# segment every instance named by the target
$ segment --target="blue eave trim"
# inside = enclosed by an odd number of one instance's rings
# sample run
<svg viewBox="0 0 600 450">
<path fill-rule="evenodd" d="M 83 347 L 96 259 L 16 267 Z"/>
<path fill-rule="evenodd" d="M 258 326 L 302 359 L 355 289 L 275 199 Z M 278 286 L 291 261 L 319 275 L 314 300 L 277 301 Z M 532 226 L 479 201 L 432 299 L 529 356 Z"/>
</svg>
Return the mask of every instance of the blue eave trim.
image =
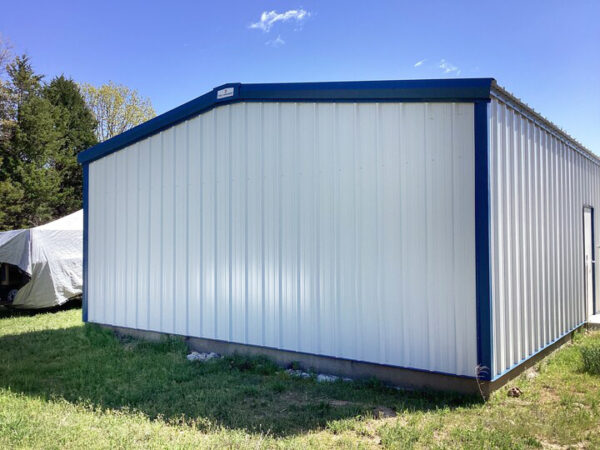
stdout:
<svg viewBox="0 0 600 450">
<path fill-rule="evenodd" d="M 476 101 L 474 109 L 475 165 L 475 216 L 476 282 L 477 344 L 478 377 L 483 380 L 491 380 L 492 376 L 493 347 L 492 336 L 492 301 L 490 267 L 490 195 L 489 172 L 489 146 L 488 123 L 488 101 Z"/>
<path fill-rule="evenodd" d="M 88 225 L 89 209 L 88 205 L 89 197 L 89 165 L 84 163 L 83 168 L 83 279 L 82 302 L 82 318 L 83 322 L 88 322 Z"/>
<path fill-rule="evenodd" d="M 304 83 L 254 84 L 229 83 L 218 87 L 195 99 L 108 140 L 79 153 L 78 158 L 79 163 L 88 163 L 103 157 L 179 123 L 209 110 L 219 105 L 245 101 L 276 102 L 395 102 L 462 102 L 489 101 L 492 85 L 496 82 L 491 78 L 463 79 L 413 80 Z M 218 98 L 218 92 L 231 87 L 234 93 L 226 97 Z"/>
</svg>

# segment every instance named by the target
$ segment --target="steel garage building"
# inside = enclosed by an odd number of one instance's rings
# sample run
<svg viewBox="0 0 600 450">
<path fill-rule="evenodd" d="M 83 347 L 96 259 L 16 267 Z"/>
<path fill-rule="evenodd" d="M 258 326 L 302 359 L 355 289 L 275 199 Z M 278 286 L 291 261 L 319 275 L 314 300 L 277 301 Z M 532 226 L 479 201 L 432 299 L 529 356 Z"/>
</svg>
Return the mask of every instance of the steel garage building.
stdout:
<svg viewBox="0 0 600 450">
<path fill-rule="evenodd" d="M 373 375 L 392 383 L 476 392 L 478 378 L 487 392 L 566 339 L 598 309 L 595 299 L 594 235 L 599 235 L 594 215 L 599 203 L 600 181 L 599 158 L 489 79 L 435 80 L 270 84 L 227 84 L 78 155 L 84 169 L 84 320 L 150 336 L 152 331 L 187 336 L 192 346 L 226 352 L 266 353 L 280 362 L 295 360 L 324 372 L 358 376 Z"/>
</svg>

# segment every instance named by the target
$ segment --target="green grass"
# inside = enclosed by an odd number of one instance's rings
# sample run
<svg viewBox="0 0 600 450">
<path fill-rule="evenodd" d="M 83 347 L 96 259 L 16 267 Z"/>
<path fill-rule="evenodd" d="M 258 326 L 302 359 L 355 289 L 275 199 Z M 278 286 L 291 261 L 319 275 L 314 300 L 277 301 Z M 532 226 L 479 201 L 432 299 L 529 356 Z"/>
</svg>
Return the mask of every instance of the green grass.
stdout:
<svg viewBox="0 0 600 450">
<path fill-rule="evenodd" d="M 0 448 L 158 448 L 236 447 L 451 448 L 534 448 L 560 446 L 600 447 L 600 376 L 585 372 L 581 348 L 600 347 L 600 334 L 578 334 L 575 341 L 538 365 L 535 378 L 521 377 L 494 394 L 488 402 L 457 395 L 398 391 L 371 380 L 356 382 L 316 383 L 314 379 L 292 379 L 265 358 L 230 357 L 203 363 L 188 363 L 184 342 L 174 339 L 154 343 L 118 338 L 108 331 L 80 323 L 80 308 L 51 313 L 29 314 L 0 310 Z M 506 389 L 516 385 L 524 392 L 520 398 L 507 398 Z M 379 418 L 375 408 L 386 408 L 396 412 L 396 417 Z"/>
</svg>

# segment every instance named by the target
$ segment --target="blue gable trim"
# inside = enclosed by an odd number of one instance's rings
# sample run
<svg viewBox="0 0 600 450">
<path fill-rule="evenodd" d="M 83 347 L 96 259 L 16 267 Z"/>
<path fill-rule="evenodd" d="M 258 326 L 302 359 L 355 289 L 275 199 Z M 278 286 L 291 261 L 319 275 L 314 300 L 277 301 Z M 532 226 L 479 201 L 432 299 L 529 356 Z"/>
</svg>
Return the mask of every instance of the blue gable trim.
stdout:
<svg viewBox="0 0 600 450">
<path fill-rule="evenodd" d="M 492 318 L 492 301 L 490 267 L 490 196 L 489 173 L 489 146 L 488 123 L 488 101 L 476 101 L 474 113 L 475 147 L 475 223 L 476 255 L 476 303 L 477 325 L 477 358 L 479 378 L 483 380 L 491 380 L 493 355 L 492 329 L 493 325 Z"/>
<path fill-rule="evenodd" d="M 195 99 L 108 140 L 86 150 L 78 155 L 78 162 L 87 163 L 96 160 L 181 122 L 207 111 L 219 105 L 245 101 L 267 102 L 272 101 L 309 102 L 418 102 L 422 101 L 435 102 L 473 102 L 481 100 L 489 101 L 492 86 L 496 82 L 491 78 L 475 78 L 473 79 L 449 79 L 427 80 L 337 82 L 260 84 L 249 84 L 233 83 L 222 85 Z M 223 89 L 232 88 L 231 94 L 223 97 Z"/>
</svg>

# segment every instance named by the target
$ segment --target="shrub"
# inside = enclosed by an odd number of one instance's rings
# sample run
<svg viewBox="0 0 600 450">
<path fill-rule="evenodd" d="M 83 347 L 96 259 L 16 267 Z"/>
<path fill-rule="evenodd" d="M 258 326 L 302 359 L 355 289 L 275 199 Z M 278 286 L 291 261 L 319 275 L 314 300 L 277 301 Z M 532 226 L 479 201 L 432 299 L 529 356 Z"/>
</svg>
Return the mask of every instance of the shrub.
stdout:
<svg viewBox="0 0 600 450">
<path fill-rule="evenodd" d="M 593 345 L 587 345 L 580 348 L 581 353 L 583 362 L 583 370 L 588 373 L 598 375 L 600 375 L 600 345 L 597 344 Z"/>
</svg>

